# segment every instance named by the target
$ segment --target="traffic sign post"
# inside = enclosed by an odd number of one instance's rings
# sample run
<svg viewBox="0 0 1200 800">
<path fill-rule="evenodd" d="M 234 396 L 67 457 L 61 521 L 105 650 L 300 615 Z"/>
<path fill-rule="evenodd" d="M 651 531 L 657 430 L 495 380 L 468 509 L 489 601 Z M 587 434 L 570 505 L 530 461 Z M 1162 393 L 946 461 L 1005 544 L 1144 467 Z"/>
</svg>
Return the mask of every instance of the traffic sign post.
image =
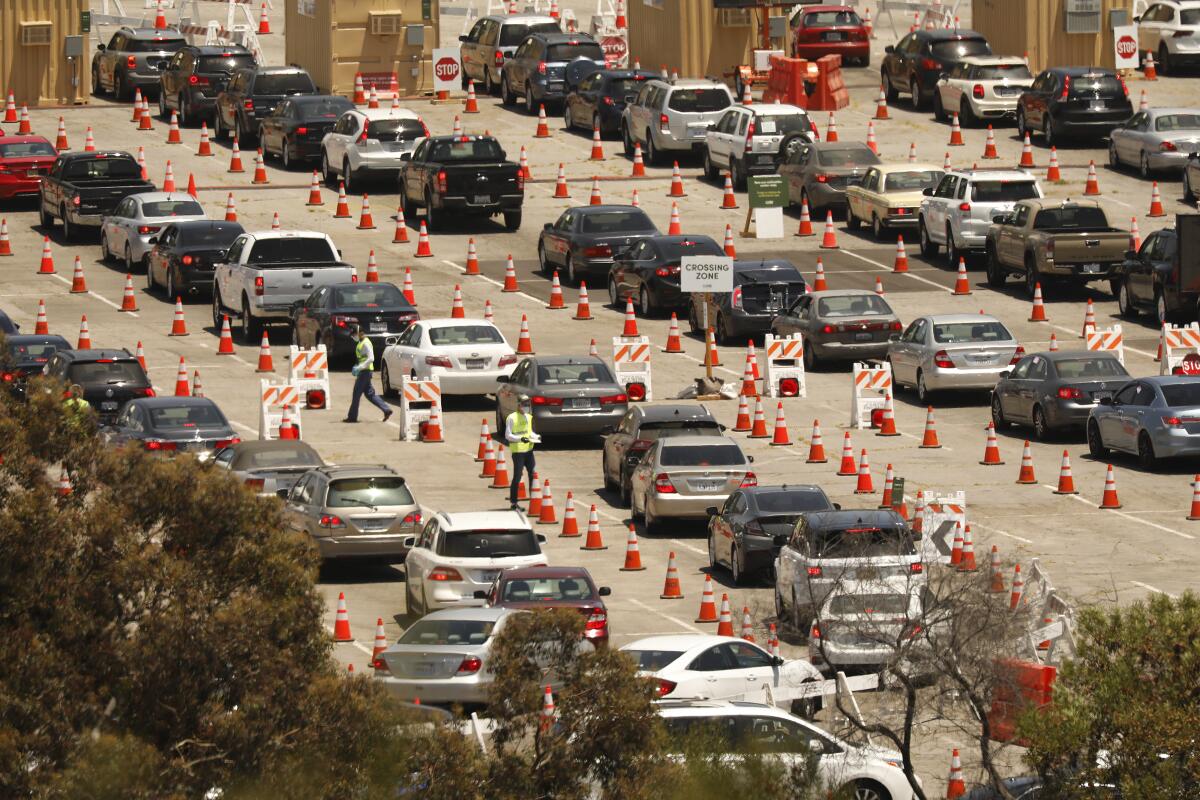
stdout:
<svg viewBox="0 0 1200 800">
<path fill-rule="evenodd" d="M 1119 26 L 1113 28 L 1113 35 L 1115 59 L 1115 68 L 1119 70 L 1135 70 L 1139 67 L 1138 46 L 1138 33 L 1136 24 L 1135 25 Z"/>
<path fill-rule="evenodd" d="M 447 100 L 451 91 L 461 88 L 461 68 L 458 48 L 437 48 L 432 51 L 432 58 L 434 78 L 434 89 L 439 100 Z"/>
<path fill-rule="evenodd" d="M 769 175 L 749 176 L 747 182 L 749 205 L 742 235 L 750 236 L 751 219 L 755 228 L 754 238 L 783 238 L 783 209 L 788 204 L 786 180 L 778 174 Z"/>
<path fill-rule="evenodd" d="M 707 332 L 711 315 L 711 292 L 730 293 L 733 289 L 733 259 L 726 256 L 708 256 L 702 257 L 686 256 L 680 260 L 680 286 L 682 293 L 702 293 L 702 328 Z M 704 362 L 707 380 L 711 382 L 713 378 L 713 365 L 711 361 L 711 352 L 706 340 L 704 350 Z"/>
<path fill-rule="evenodd" d="M 1193 353 L 1189 353 L 1183 357 L 1179 369 L 1181 374 L 1191 376 L 1195 376 L 1200 375 L 1200 355 Z"/>
</svg>

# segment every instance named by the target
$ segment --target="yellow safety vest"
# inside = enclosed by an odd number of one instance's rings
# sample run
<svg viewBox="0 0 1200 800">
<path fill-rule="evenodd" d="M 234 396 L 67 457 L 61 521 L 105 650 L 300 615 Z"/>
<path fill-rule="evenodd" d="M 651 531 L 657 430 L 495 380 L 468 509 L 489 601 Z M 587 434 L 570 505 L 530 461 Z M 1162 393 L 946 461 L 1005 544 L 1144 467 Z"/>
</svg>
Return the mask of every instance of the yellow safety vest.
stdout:
<svg viewBox="0 0 1200 800">
<path fill-rule="evenodd" d="M 360 368 L 360 371 L 374 371 L 374 360 L 367 357 L 365 352 L 369 342 L 365 338 L 357 343 L 355 349 L 357 364 Z"/>
<path fill-rule="evenodd" d="M 521 413 L 518 411 L 509 415 L 510 425 L 512 432 L 519 437 L 528 437 L 532 432 L 532 417 Z M 509 443 L 510 452 L 517 453 L 530 452 L 534 446 L 533 441 L 528 442 L 516 441 Z"/>
</svg>

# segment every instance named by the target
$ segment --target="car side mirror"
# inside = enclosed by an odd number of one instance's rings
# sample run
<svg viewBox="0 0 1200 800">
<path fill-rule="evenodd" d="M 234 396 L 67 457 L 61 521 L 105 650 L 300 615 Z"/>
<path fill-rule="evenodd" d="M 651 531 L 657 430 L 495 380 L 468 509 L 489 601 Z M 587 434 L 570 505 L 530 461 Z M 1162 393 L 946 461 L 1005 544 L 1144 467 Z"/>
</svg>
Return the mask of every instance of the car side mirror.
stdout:
<svg viewBox="0 0 1200 800">
<path fill-rule="evenodd" d="M 785 661 L 782 657 L 778 656 L 773 656 L 771 662 L 772 666 L 776 667 L 780 667 L 784 665 Z"/>
<path fill-rule="evenodd" d="M 1138 23 L 1140 23 L 1141 18 L 1141 14 L 1136 16 L 1132 17 L 1133 22 Z"/>
<path fill-rule="evenodd" d="M 1115 405 L 1113 398 L 1109 397 L 1101 397 L 1098 401 L 1100 405 L 1110 406 Z"/>
<path fill-rule="evenodd" d="M 611 588 L 607 586 L 601 586 L 598 590 L 598 596 L 604 597 L 609 596 L 612 594 Z"/>
<path fill-rule="evenodd" d="M 773 537 L 773 545 L 776 546 L 781 547 L 786 545 L 788 541 L 789 536 L 785 534 L 781 534 Z"/>
<path fill-rule="evenodd" d="M 1005 214 L 999 214 L 992 217 L 992 222 L 995 224 L 1005 224 L 1009 217 Z"/>
<path fill-rule="evenodd" d="M 97 44 L 97 49 L 98 51 L 102 51 L 106 50 L 106 45 L 102 43 L 98 43 L 100 44 Z"/>
<path fill-rule="evenodd" d="M 544 223 L 543 230 L 548 231 L 552 230 L 553 228 L 553 224 L 551 223 Z"/>
<path fill-rule="evenodd" d="M 833 506 L 835 510 L 841 510 L 843 506 L 839 503 L 835 502 L 834 501 Z"/>
<path fill-rule="evenodd" d="M 547 539 L 546 535 L 538 533 L 540 534 L 536 534 L 537 540 L 540 543 L 546 543 Z"/>
<path fill-rule="evenodd" d="M 1011 370 L 1004 370 L 999 374 L 1001 378 L 1007 378 L 1011 376 Z"/>
<path fill-rule="evenodd" d="M 503 161 L 507 161 L 507 154 L 505 150 L 501 149 L 499 152 L 498 160 Z"/>
<path fill-rule="evenodd" d="M 406 536 L 402 542 L 402 546 L 412 549 L 416 544 L 416 536 Z"/>
<path fill-rule="evenodd" d="M 925 187 L 922 191 L 923 196 L 933 196 L 933 187 Z"/>
<path fill-rule="evenodd" d="M 286 488 L 276 490 L 276 495 L 280 498 L 286 500 L 290 494 L 290 490 Z"/>
<path fill-rule="evenodd" d="M 901 335 L 897 333 L 894 333 L 889 335 L 888 341 L 892 342 L 896 342 L 900 340 Z"/>
<path fill-rule="evenodd" d="M 630 94 L 624 96 L 623 101 L 626 104 L 631 104 L 635 101 L 636 95 Z"/>
<path fill-rule="evenodd" d="M 411 161 L 412 154 L 409 152 L 402 152 L 400 155 L 400 161 Z"/>
<path fill-rule="evenodd" d="M 290 309 L 293 314 L 299 311 L 303 307 L 307 300 L 297 300 L 292 302 Z"/>
<path fill-rule="evenodd" d="M 715 506 L 710 506 L 705 509 L 707 515 L 712 516 L 717 516 L 719 513 L 719 509 Z"/>
<path fill-rule="evenodd" d="M 477 590 L 473 592 L 473 598 L 477 600 L 486 600 L 488 596 L 487 591 L 481 590 Z"/>
<path fill-rule="evenodd" d="M 152 236 L 147 240 L 148 244 L 157 244 L 159 240 L 160 239 L 156 236 Z"/>
<path fill-rule="evenodd" d="M 470 41 L 469 37 L 468 36 L 464 34 L 465 35 L 459 35 L 458 40 L 465 43 Z"/>
<path fill-rule="evenodd" d="M 887 45 L 885 48 L 884 52 L 888 54 L 891 54 L 895 52 L 895 49 L 893 45 Z"/>
<path fill-rule="evenodd" d="M 717 121 L 711 121 L 707 123 L 706 128 L 708 130 L 715 130 L 717 127 Z"/>
<path fill-rule="evenodd" d="M 721 432 L 723 432 L 727 430 L 727 426 L 726 426 L 722 424 L 718 424 L 718 427 Z"/>
<path fill-rule="evenodd" d="M 228 258 L 228 249 L 224 249 L 219 251 L 216 255 L 216 261 L 221 262 L 225 262 Z"/>
<path fill-rule="evenodd" d="M 505 375 L 501 375 L 496 378 L 496 382 L 500 384 L 507 384 L 511 382 L 511 376 Z"/>
<path fill-rule="evenodd" d="M 1127 260 L 1135 260 L 1137 257 L 1137 252 L 1131 249 L 1126 251 L 1124 258 Z"/>
<path fill-rule="evenodd" d="M 755 462 L 755 458 L 753 455 L 749 455 L 748 454 L 747 459 L 749 463 L 753 463 Z"/>
</svg>

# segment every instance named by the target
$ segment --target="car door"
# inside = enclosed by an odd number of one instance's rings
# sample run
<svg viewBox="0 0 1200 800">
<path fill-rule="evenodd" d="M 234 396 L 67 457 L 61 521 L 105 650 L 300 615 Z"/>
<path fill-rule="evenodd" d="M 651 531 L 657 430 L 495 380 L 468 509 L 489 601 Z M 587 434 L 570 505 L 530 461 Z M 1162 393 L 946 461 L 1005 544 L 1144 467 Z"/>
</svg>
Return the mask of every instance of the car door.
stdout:
<svg viewBox="0 0 1200 800">
<path fill-rule="evenodd" d="M 1030 355 L 1023 359 L 1010 373 L 1008 377 L 998 381 L 995 391 L 1005 418 L 1011 420 L 1025 417 L 1021 412 L 1023 404 L 1021 399 L 1023 386 L 1028 383 L 1029 372 L 1033 363 L 1034 356 Z"/>
<path fill-rule="evenodd" d="M 750 702 L 772 703 L 776 693 L 781 689 L 780 669 L 774 665 L 774 658 L 756 645 L 743 641 L 726 643 L 725 645 L 736 665 L 734 672 L 741 677 L 743 684 L 743 699 Z"/>
<path fill-rule="evenodd" d="M 797 148 L 780 168 L 779 172 L 785 179 L 787 190 L 787 196 L 789 204 L 799 204 L 804 188 L 804 176 L 809 161 L 812 156 L 812 146 L 805 144 Z"/>
<path fill-rule="evenodd" d="M 1116 449 L 1127 449 L 1129 436 L 1126 430 L 1132 415 L 1127 409 L 1134 404 L 1138 394 L 1139 382 L 1134 381 L 1126 385 L 1115 394 L 1112 400 L 1112 408 L 1098 417 L 1098 425 L 1104 445 Z"/>
<path fill-rule="evenodd" d="M 518 404 L 519 396 L 522 392 L 522 386 L 526 383 L 530 369 L 530 359 L 524 359 L 514 368 L 507 381 L 498 382 L 496 393 L 498 424 L 504 422 L 509 414 L 515 410 Z M 503 434 L 502 428 L 498 433 Z"/>
<path fill-rule="evenodd" d="M 1167 237 L 1158 232 L 1153 232 L 1143 241 L 1135 259 L 1129 263 L 1129 271 L 1126 278 L 1131 298 L 1134 302 L 1144 305 L 1154 301 L 1154 277 L 1156 265 L 1162 258 L 1164 250 L 1164 241 Z"/>
<path fill-rule="evenodd" d="M 722 506 L 719 514 L 713 517 L 714 525 L 714 531 L 717 535 L 714 539 L 717 557 L 727 563 L 732 564 L 733 550 L 737 544 L 741 526 L 742 515 L 747 511 L 748 502 L 744 494 L 740 492 L 734 492 L 725 502 Z"/>
<path fill-rule="evenodd" d="M 634 469 L 630 479 L 631 497 L 645 497 L 653 481 L 654 468 L 659 448 L 659 441 L 655 441 L 646 451 L 642 458 Z M 642 508 L 646 507 L 643 502 Z"/>
<path fill-rule="evenodd" d="M 155 280 L 159 285 L 165 286 L 173 252 L 178 239 L 178 227 L 171 225 L 161 232 L 148 260 L 148 268 L 156 270 L 154 274 Z"/>
<path fill-rule="evenodd" d="M 290 530 L 311 535 L 309 523 L 311 515 L 310 508 L 312 492 L 315 477 L 314 473 L 306 473 L 292 488 L 284 504 L 284 524 Z"/>
<path fill-rule="evenodd" d="M 134 203 L 133 197 L 127 197 L 118 203 L 110 216 L 104 219 L 103 234 L 107 242 L 109 252 L 120 255 L 127 241 L 127 229 L 123 222 L 127 221 Z"/>
<path fill-rule="evenodd" d="M 927 318 L 922 317 L 912 322 L 889 351 L 891 361 L 893 368 L 893 380 L 907 384 L 915 385 L 920 351 L 924 344 L 925 336 L 929 326 Z"/>
<path fill-rule="evenodd" d="M 803 319 L 810 309 L 812 300 L 810 296 L 804 295 L 799 298 L 787 309 L 782 313 L 775 317 L 772 323 L 772 330 L 775 336 L 789 336 L 798 332 L 803 332 Z"/>
<path fill-rule="evenodd" d="M 1156 53 L 1163 33 L 1164 21 L 1172 19 L 1173 15 L 1171 8 L 1160 3 L 1156 3 L 1149 6 L 1141 16 L 1137 19 L 1139 52 L 1144 53 L 1148 51 Z"/>
<path fill-rule="evenodd" d="M 604 450 L 603 465 L 607 476 L 613 481 L 621 480 L 622 465 L 636 427 L 636 419 L 639 413 L 636 409 L 630 408 L 611 434 L 606 437 L 603 444 Z"/>
<path fill-rule="evenodd" d="M 995 244 L 1001 263 L 1012 265 L 1020 265 L 1024 263 L 1024 241 L 1021 234 L 1028 222 L 1032 207 L 1026 204 L 1018 204 L 1014 207 L 1011 224 L 1000 225 Z"/>
<path fill-rule="evenodd" d="M 1021 107 L 1024 113 L 1027 129 L 1032 130 L 1040 130 L 1047 97 L 1054 83 L 1053 74 L 1044 70 L 1036 77 L 1031 86 L 1022 96 Z"/>
<path fill-rule="evenodd" d="M 350 131 L 356 128 L 355 120 L 357 115 L 355 111 L 351 110 L 343 113 L 339 118 L 326 140 L 325 149 L 328 162 L 334 171 L 340 168 L 346 149 L 347 144 L 350 140 Z"/>
<path fill-rule="evenodd" d="M 282 148 L 283 132 L 293 112 L 294 106 L 291 100 L 283 99 L 275 107 L 260 123 L 260 143 L 265 153 L 269 149 L 275 152 L 281 152 Z"/>
<path fill-rule="evenodd" d="M 1151 426 L 1151 415 L 1155 410 L 1152 406 L 1156 397 L 1156 391 L 1152 385 L 1142 381 L 1137 381 L 1131 402 L 1124 404 L 1121 409 L 1121 417 L 1120 448 L 1132 453 L 1137 453 L 1138 438 L 1141 431 Z"/>
<path fill-rule="evenodd" d="M 1122 162 L 1133 164 L 1138 163 L 1138 159 L 1150 125 L 1150 120 L 1148 112 L 1137 112 L 1130 119 L 1112 131 L 1111 140 Z"/>
<path fill-rule="evenodd" d="M 502 75 L 511 92 L 518 94 L 523 90 L 524 73 L 523 62 L 531 53 L 533 38 L 527 37 L 517 48 L 513 55 L 504 64 Z"/>
<path fill-rule="evenodd" d="M 576 105 L 573 111 L 573 120 L 584 120 L 586 125 L 590 126 L 599 104 L 602 90 L 604 86 L 604 76 L 600 73 L 593 73 L 582 80 L 574 93 Z"/>
<path fill-rule="evenodd" d="M 906 51 L 915 39 L 914 33 L 909 33 L 898 42 L 885 57 L 884 63 L 887 75 L 893 87 L 900 88 L 907 87 Z"/>
<path fill-rule="evenodd" d="M 647 84 L 640 89 L 634 101 L 628 105 L 626 111 L 628 128 L 632 139 L 636 141 L 641 141 L 641 134 L 645 130 L 646 110 L 650 97 L 654 89 L 653 85 Z"/>
<path fill-rule="evenodd" d="M 548 263 L 560 266 L 565 265 L 566 257 L 569 252 L 571 237 L 578 214 L 568 210 L 561 215 L 547 235 L 545 249 Z"/>
<path fill-rule="evenodd" d="M 631 297 L 637 300 L 640 289 L 647 279 L 646 273 L 653 270 L 658 262 L 654 245 L 648 240 L 644 239 L 635 244 L 623 260 L 625 265 L 617 277 L 618 297 Z"/>
<path fill-rule="evenodd" d="M 678 693 L 682 696 L 690 696 L 713 700 L 741 700 L 745 690 L 746 680 L 738 666 L 728 645 L 721 643 L 705 649 L 690 662 L 685 671 L 686 679 L 686 691 Z"/>
<path fill-rule="evenodd" d="M 944 78 L 938 81 L 938 85 L 943 107 L 948 115 L 959 113 L 963 90 L 963 84 L 967 81 L 969 66 L 961 63 L 954 65 Z"/>
<path fill-rule="evenodd" d="M 413 546 L 409 551 L 405 559 L 405 575 L 406 581 L 409 585 L 408 591 L 410 596 L 419 596 L 423 590 L 425 577 L 432 567 L 437 538 L 440 534 L 440 527 L 436 520 L 430 520 L 424 527 Z"/>
<path fill-rule="evenodd" d="M 744 124 L 744 118 L 749 115 L 736 109 L 731 109 L 725 113 L 717 123 L 715 142 L 718 149 L 716 156 L 709 155 L 714 165 L 722 164 L 731 171 L 737 150 L 736 145 L 738 129 Z"/>
<path fill-rule="evenodd" d="M 462 37 L 462 42 L 460 49 L 461 68 L 467 77 L 482 80 L 482 70 L 480 40 L 489 20 L 485 19 L 477 20 L 468 34 Z"/>
</svg>

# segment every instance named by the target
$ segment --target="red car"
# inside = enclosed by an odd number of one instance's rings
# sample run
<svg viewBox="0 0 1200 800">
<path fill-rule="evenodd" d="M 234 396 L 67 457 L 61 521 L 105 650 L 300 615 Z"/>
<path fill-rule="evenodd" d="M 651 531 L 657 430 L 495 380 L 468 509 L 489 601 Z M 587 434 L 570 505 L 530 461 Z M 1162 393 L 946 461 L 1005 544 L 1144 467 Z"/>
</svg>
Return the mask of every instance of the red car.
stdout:
<svg viewBox="0 0 1200 800">
<path fill-rule="evenodd" d="M 52 144 L 44 137 L 31 135 L 4 135 L 0 131 L 0 201 L 9 200 L 19 197 L 38 196 L 42 176 L 48 174 L 57 156 Z"/>
<path fill-rule="evenodd" d="M 517 609 L 552 608 L 576 608 L 587 617 L 583 636 L 598 648 L 606 647 L 609 639 L 607 610 L 602 598 L 611 594 L 610 587 L 597 587 L 588 571 L 581 567 L 527 567 L 504 570 L 497 578 L 489 592 L 476 592 L 475 598 L 486 600 L 487 606 Z"/>
<path fill-rule="evenodd" d="M 846 65 L 852 62 L 868 67 L 870 60 L 870 44 L 867 30 L 863 22 L 851 7 L 836 5 L 802 7 L 792 18 L 793 40 L 793 57 L 814 60 L 824 55 L 839 54 Z"/>
</svg>

